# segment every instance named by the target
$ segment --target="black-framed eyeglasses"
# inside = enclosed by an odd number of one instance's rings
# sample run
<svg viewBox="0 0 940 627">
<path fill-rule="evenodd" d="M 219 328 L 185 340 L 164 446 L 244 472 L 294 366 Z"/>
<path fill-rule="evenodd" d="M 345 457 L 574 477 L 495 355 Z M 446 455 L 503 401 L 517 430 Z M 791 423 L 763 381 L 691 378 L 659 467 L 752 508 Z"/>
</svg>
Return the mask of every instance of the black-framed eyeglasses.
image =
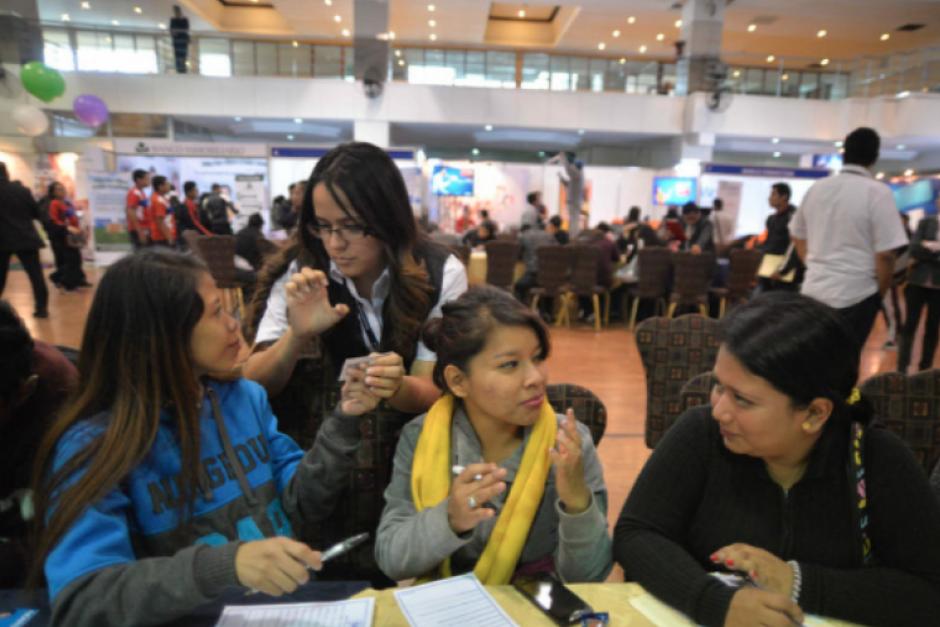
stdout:
<svg viewBox="0 0 940 627">
<path fill-rule="evenodd" d="M 308 225 L 308 232 L 313 236 L 325 240 L 329 239 L 330 236 L 335 234 L 346 242 L 358 241 L 371 234 L 370 230 L 365 225 L 359 224 L 350 224 L 334 227 L 328 224 L 315 222 Z"/>
</svg>

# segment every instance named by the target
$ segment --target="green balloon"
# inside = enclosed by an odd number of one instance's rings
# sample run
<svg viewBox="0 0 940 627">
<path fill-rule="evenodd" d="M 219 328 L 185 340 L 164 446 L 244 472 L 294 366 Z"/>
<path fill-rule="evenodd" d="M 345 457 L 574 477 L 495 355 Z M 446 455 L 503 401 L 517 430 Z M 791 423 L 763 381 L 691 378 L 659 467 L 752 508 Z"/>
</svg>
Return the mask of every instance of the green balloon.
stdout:
<svg viewBox="0 0 940 627">
<path fill-rule="evenodd" d="M 43 63 L 38 61 L 33 61 L 23 65 L 20 78 L 24 87 L 28 92 L 44 102 L 50 102 L 65 93 L 65 82 L 61 74 L 56 70 L 47 66 Z"/>
</svg>

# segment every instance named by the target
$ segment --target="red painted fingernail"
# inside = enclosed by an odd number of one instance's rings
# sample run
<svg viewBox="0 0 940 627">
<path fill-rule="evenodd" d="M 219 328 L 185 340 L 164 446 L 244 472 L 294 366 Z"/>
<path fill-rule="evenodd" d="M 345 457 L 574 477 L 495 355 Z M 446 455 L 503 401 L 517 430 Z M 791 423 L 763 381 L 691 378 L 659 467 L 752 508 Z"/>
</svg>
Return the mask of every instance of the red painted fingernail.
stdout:
<svg viewBox="0 0 940 627">
<path fill-rule="evenodd" d="M 756 580 L 758 576 L 756 571 L 752 570 L 750 573 L 750 577 L 755 580 Z"/>
<path fill-rule="evenodd" d="M 734 565 L 734 560 L 732 559 L 728 559 L 725 561 L 726 565 L 730 567 Z"/>
<path fill-rule="evenodd" d="M 719 560 L 717 554 L 713 554 L 710 556 L 710 560 L 713 562 L 718 562 Z"/>
</svg>

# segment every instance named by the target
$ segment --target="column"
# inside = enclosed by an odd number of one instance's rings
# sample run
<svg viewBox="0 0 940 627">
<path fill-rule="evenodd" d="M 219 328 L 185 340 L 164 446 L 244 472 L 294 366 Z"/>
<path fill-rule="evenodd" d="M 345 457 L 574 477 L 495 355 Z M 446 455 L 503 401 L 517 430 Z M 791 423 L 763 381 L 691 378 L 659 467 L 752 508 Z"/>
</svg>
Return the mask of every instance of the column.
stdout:
<svg viewBox="0 0 940 627">
<path fill-rule="evenodd" d="M 681 39 L 684 43 L 684 52 L 677 64 L 677 80 L 676 91 L 677 95 L 684 95 L 698 91 L 711 91 L 714 86 L 713 80 L 709 78 L 709 72 L 720 60 L 725 0 L 687 0 L 682 10 L 682 20 Z"/>
</svg>

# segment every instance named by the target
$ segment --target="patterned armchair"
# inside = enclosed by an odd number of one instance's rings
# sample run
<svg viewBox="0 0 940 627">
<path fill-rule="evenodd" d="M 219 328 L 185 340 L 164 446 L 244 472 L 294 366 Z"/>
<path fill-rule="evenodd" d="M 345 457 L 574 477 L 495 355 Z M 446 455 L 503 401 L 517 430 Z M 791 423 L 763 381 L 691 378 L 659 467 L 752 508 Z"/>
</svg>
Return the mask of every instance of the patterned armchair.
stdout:
<svg viewBox="0 0 940 627">
<path fill-rule="evenodd" d="M 879 374 L 865 381 L 861 386 L 862 394 L 873 404 L 878 420 L 907 443 L 928 474 L 933 473 L 936 481 L 935 486 L 940 484 L 940 391 L 940 369 L 933 369 L 909 376 L 894 372 Z"/>
<path fill-rule="evenodd" d="M 606 407 L 600 399 L 589 389 L 573 384 L 551 384 L 547 386 L 547 395 L 549 403 L 557 413 L 564 414 L 569 407 L 573 409 L 577 420 L 585 424 L 590 429 L 595 446 L 599 444 L 605 431 L 607 419 Z"/>
<path fill-rule="evenodd" d="M 694 313 L 674 319 L 656 318 L 646 320 L 637 327 L 636 340 L 647 379 L 646 445 L 652 449 L 684 409 L 679 395 L 683 385 L 692 377 L 703 372 L 710 371 L 714 364 L 718 349 L 718 321 Z"/>
</svg>

